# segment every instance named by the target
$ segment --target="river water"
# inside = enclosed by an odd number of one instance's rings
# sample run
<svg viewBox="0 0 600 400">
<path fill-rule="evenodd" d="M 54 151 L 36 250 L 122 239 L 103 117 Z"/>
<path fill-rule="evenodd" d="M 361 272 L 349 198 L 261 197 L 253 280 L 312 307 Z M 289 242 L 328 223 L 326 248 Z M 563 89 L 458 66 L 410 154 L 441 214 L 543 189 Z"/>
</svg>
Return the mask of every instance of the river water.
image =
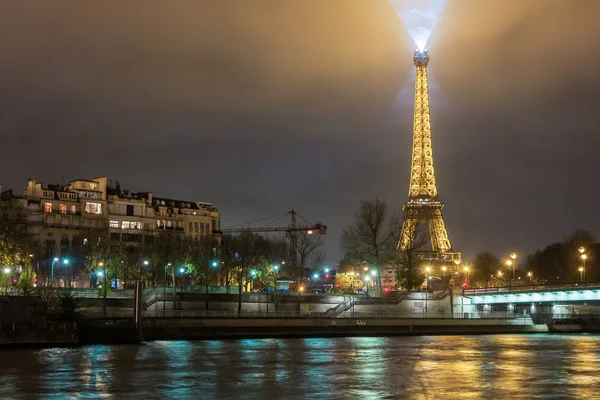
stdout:
<svg viewBox="0 0 600 400">
<path fill-rule="evenodd" d="M 139 345 L 91 346 L 70 348 L 0 350 L 0 399 L 72 398 L 207 399 L 394 399 L 398 398 L 419 399 L 564 399 L 600 399 L 600 336 L 584 335 L 538 335 L 378 337 L 311 339 L 264 339 L 197 341 L 156 341 Z"/>
</svg>

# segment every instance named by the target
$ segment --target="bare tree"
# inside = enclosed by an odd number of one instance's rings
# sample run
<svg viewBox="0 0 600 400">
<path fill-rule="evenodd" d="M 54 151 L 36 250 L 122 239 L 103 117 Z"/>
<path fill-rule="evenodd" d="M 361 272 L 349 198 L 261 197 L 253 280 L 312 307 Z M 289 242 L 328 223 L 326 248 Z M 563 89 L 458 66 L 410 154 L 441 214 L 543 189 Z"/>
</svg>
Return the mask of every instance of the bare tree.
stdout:
<svg viewBox="0 0 600 400">
<path fill-rule="evenodd" d="M 388 209 L 386 203 L 377 198 L 373 200 L 362 200 L 360 204 L 358 212 L 355 213 L 355 218 L 354 222 L 343 230 L 341 238 L 341 246 L 347 256 L 356 260 L 365 261 L 374 265 L 378 270 L 378 287 L 381 291 L 381 276 L 380 269 L 393 258 L 394 254 L 390 250 L 397 237 L 397 232 L 394 231 L 397 225 L 394 221 L 395 217 L 388 216 Z"/>
<path fill-rule="evenodd" d="M 422 270 L 423 258 L 418 254 L 428 242 L 428 233 L 423 228 L 423 224 L 415 229 L 413 236 L 409 239 L 405 249 L 398 253 L 398 268 L 396 272 L 396 278 L 400 285 L 409 291 L 421 285 L 426 277 Z M 400 233 L 401 224 L 398 224 L 398 232 Z"/>
<path fill-rule="evenodd" d="M 490 252 L 482 252 L 477 254 L 473 263 L 473 269 L 474 281 L 479 285 L 485 287 L 489 286 L 491 282 L 495 280 L 495 277 L 494 277 L 501 265 L 500 260 L 497 256 Z"/>
<path fill-rule="evenodd" d="M 315 266 L 322 261 L 324 257 L 322 252 L 319 251 L 324 242 L 322 236 L 313 234 L 301 233 L 298 237 L 297 247 L 298 253 L 298 266 L 292 266 L 293 270 L 294 278 L 300 286 L 307 274 L 307 269 L 310 269 L 310 265 Z"/>
</svg>

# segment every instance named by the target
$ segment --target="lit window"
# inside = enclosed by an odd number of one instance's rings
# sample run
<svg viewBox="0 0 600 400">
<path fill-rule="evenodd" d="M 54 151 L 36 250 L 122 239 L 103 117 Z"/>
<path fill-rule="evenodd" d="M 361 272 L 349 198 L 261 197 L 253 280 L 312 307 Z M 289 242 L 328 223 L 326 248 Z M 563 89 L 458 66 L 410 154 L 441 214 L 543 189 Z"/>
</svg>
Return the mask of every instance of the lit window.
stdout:
<svg viewBox="0 0 600 400">
<path fill-rule="evenodd" d="M 109 224 L 110 228 L 119 228 L 119 221 L 115 221 L 111 220 Z"/>
<path fill-rule="evenodd" d="M 124 229 L 130 229 L 130 222 L 128 221 L 122 221 L 121 228 Z"/>
<path fill-rule="evenodd" d="M 141 222 L 130 222 L 130 229 L 135 229 L 140 230 L 141 228 Z"/>
<path fill-rule="evenodd" d="M 90 183 L 90 188 L 92 189 L 96 189 L 96 184 L 94 183 Z"/>
<path fill-rule="evenodd" d="M 75 205 L 71 205 L 70 208 L 70 213 L 72 214 L 76 214 L 76 207 Z"/>
<path fill-rule="evenodd" d="M 59 213 L 62 214 L 66 214 L 67 212 L 67 208 L 66 204 L 59 204 Z"/>
<path fill-rule="evenodd" d="M 100 203 L 96 203 L 86 202 L 85 211 L 86 213 L 95 214 L 101 214 L 102 212 L 102 208 Z"/>
<path fill-rule="evenodd" d="M 44 206 L 44 212 L 47 213 L 51 213 L 52 211 L 52 204 L 50 203 L 45 203 Z"/>
</svg>

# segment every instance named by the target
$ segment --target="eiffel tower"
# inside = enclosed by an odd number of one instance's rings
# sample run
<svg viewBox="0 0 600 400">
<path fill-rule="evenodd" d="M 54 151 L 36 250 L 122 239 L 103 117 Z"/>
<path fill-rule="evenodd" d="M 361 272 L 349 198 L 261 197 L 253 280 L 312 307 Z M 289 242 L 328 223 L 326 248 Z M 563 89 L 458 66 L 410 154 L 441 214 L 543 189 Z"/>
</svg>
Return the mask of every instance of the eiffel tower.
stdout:
<svg viewBox="0 0 600 400">
<path fill-rule="evenodd" d="M 442 216 L 443 203 L 439 201 L 434 172 L 431 133 L 427 69 L 429 58 L 427 50 L 416 50 L 413 58 L 416 70 L 412 163 L 410 178 L 409 197 L 408 202 L 403 206 L 404 218 L 398 249 L 401 251 L 405 251 L 413 247 L 419 224 L 428 224 L 432 248 L 430 252 L 420 252 L 424 258 L 447 261 L 460 261 L 460 253 L 454 253 L 448 235 Z"/>
</svg>

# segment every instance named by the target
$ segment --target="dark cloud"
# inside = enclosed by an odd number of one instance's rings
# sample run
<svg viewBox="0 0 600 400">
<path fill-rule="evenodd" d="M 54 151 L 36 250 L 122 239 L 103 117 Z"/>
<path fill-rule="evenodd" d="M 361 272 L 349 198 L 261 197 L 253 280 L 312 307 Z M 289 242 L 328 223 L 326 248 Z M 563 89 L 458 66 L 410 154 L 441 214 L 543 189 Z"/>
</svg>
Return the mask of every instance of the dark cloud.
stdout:
<svg viewBox="0 0 600 400">
<path fill-rule="evenodd" d="M 382 197 L 398 213 L 407 196 L 412 123 L 412 45 L 392 7 L 385 0 L 209 1 L 129 2 L 14 1 L 0 3 L 0 181 L 4 187 L 22 188 L 30 175 L 47 181 L 107 174 L 133 190 L 151 190 L 159 195 L 213 201 L 223 212 L 224 225 L 246 222 L 295 208 L 305 217 L 328 224 L 327 247 L 329 261 L 338 257 L 339 234 L 362 198 Z M 449 0 L 430 41 L 434 150 L 440 195 L 446 204 L 445 217 L 454 246 L 469 255 L 479 250 L 528 252 L 580 226 L 600 234 L 594 201 L 600 191 L 596 184 L 598 136 L 599 46 L 596 16 L 600 15 L 600 2 L 593 0 Z"/>
</svg>

